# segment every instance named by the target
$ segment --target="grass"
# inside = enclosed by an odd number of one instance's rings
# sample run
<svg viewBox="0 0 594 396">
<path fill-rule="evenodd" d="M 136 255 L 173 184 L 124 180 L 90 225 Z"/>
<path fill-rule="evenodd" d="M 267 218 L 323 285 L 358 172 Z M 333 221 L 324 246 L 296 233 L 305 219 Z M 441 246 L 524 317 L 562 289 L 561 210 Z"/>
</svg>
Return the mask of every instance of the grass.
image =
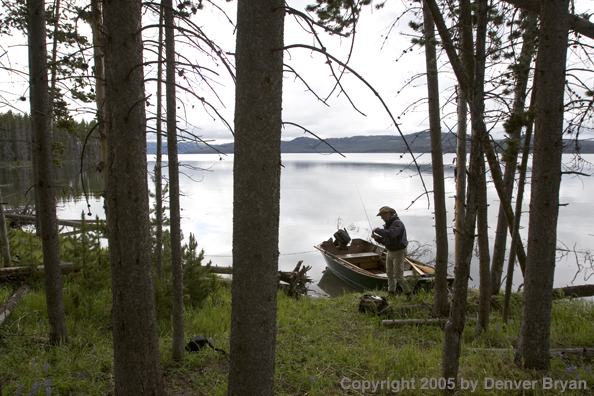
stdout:
<svg viewBox="0 0 594 396">
<path fill-rule="evenodd" d="M 296 300 L 286 297 L 281 291 L 278 301 L 278 315 L 276 389 L 277 395 L 346 395 L 373 394 L 373 390 L 361 389 L 366 383 L 361 381 L 391 381 L 392 386 L 400 386 L 399 394 L 437 394 L 441 370 L 442 328 L 435 326 L 386 327 L 381 324 L 381 317 L 358 312 L 359 294 L 348 294 L 336 299 Z M 64 297 L 70 343 L 52 348 L 35 338 L 47 335 L 49 330 L 42 282 L 38 279 L 32 281 L 32 290 L 26 294 L 0 331 L 0 380 L 3 395 L 49 394 L 54 395 L 113 395 L 112 339 L 111 326 L 111 294 L 109 282 L 94 280 L 81 274 L 64 276 Z M 550 378 L 554 381 L 586 380 L 587 390 L 565 390 L 562 394 L 587 395 L 594 389 L 594 377 L 591 372 L 592 362 L 581 359 L 552 359 L 550 372 L 540 373 L 521 369 L 514 365 L 511 349 L 505 353 L 481 351 L 490 348 L 511 348 L 517 338 L 521 297 L 517 295 L 512 302 L 513 323 L 504 325 L 500 319 L 500 311 L 494 310 L 488 332 L 479 338 L 474 338 L 474 321 L 469 322 L 462 336 L 463 346 L 456 394 L 497 394 L 556 395 L 562 392 L 560 381 L 557 389 L 543 389 L 543 378 Z M 174 363 L 170 358 L 171 324 L 170 320 L 160 320 L 158 326 L 163 377 L 169 395 L 222 395 L 226 394 L 229 357 L 209 349 L 186 355 L 181 363 Z M 589 300 L 557 300 L 552 308 L 551 347 L 594 347 L 594 304 Z M 228 351 L 229 347 L 231 298 L 229 288 L 222 287 L 200 308 L 188 308 L 185 313 L 186 338 L 206 334 L 215 346 Z M 496 383 L 488 379 L 504 381 L 535 381 L 529 390 L 484 389 Z M 395 318 L 429 317 L 430 309 L 401 315 L 395 314 Z M 431 292 L 420 292 L 414 302 L 431 302 Z M 0 296 L 3 300 L 11 293 L 12 285 L 5 284 L 0 287 Z M 469 316 L 476 315 L 475 299 L 469 298 Z M 401 296 L 389 299 L 393 306 L 406 304 Z M 384 390 L 378 388 L 374 394 L 393 394 L 383 383 Z M 350 388 L 341 388 L 341 381 Z M 461 389 L 462 384 L 470 389 Z"/>
</svg>

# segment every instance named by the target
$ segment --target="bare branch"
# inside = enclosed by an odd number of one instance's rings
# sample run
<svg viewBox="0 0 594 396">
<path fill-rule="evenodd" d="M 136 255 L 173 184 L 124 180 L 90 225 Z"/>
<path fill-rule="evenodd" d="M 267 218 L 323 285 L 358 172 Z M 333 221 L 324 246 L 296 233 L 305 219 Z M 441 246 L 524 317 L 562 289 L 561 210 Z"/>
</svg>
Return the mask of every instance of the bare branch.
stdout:
<svg viewBox="0 0 594 396">
<path fill-rule="evenodd" d="M 292 45 L 286 46 L 281 50 L 288 50 L 292 48 L 302 48 L 321 53 L 328 58 L 336 62 L 354 75 L 370 89 L 378 99 L 388 114 L 403 140 L 407 148 L 407 151 L 411 154 L 424 189 L 427 193 L 427 190 L 420 168 L 412 151 L 405 137 L 391 112 L 387 105 L 379 93 L 360 75 L 353 69 L 330 54 L 318 48 L 309 45 L 299 44 Z"/>
<path fill-rule="evenodd" d="M 295 71 L 290 65 L 284 64 L 284 68 L 285 67 L 289 69 L 284 71 L 292 72 L 299 80 L 303 82 L 307 89 L 309 91 L 320 101 L 325 105 L 329 107 L 331 106 L 325 101 L 327 100 L 323 99 L 318 95 L 315 92 L 300 75 L 300 74 Z"/>
<path fill-rule="evenodd" d="M 335 152 L 342 156 L 342 157 L 346 158 L 346 156 L 341 153 L 325 140 L 321 138 L 314 133 L 310 131 L 304 127 L 298 124 L 291 122 L 284 122 L 281 124 L 286 125 L 292 125 L 302 129 L 305 132 L 310 134 L 315 137 L 321 142 L 325 144 L 329 147 Z"/>
</svg>

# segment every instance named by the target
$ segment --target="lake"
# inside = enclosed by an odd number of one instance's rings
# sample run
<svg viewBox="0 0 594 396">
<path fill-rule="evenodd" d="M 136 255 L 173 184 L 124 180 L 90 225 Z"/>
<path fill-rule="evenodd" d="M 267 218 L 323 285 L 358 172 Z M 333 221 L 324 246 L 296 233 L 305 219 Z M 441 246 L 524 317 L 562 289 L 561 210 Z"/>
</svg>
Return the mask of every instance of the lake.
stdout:
<svg viewBox="0 0 594 396">
<path fill-rule="evenodd" d="M 434 237 L 433 203 L 424 194 L 423 183 L 409 157 L 396 154 L 347 154 L 346 158 L 336 155 L 302 154 L 282 154 L 280 234 L 279 239 L 279 270 L 291 270 L 299 260 L 312 267 L 309 275 L 316 281 L 322 277 L 325 265 L 322 255 L 312 247 L 331 237 L 338 228 L 346 228 L 352 238 L 369 239 L 370 229 L 383 225 L 376 213 L 381 206 L 387 205 L 395 208 L 407 228 L 409 239 L 432 249 Z M 230 266 L 232 261 L 232 219 L 233 157 L 204 154 L 180 155 L 182 165 L 180 181 L 181 185 L 182 229 L 186 240 L 190 233 L 194 234 L 207 259 L 215 265 Z M 591 248 L 594 243 L 591 202 L 594 195 L 594 182 L 591 178 L 568 174 L 563 177 L 559 202 L 566 205 L 560 207 L 558 233 L 558 247 L 566 247 L 573 252 L 557 261 L 555 287 L 570 285 L 578 270 L 575 252 Z M 444 156 L 445 182 L 449 227 L 450 261 L 453 268 L 453 213 L 455 189 L 453 173 L 453 153 Z M 88 204 L 71 193 L 60 202 L 59 211 L 60 218 L 78 218 Z M 499 204 L 494 184 L 488 183 L 491 249 L 493 243 Z M 432 191 L 430 154 L 418 157 L 426 189 Z M 90 197 L 91 212 L 103 218 L 103 202 L 99 196 Z M 527 234 L 529 187 L 524 201 L 522 236 L 525 242 Z M 594 271 L 589 267 L 578 274 L 573 284 L 585 284 Z M 478 261 L 475 257 L 471 271 L 471 285 L 478 287 Z M 61 176 L 62 180 L 74 179 L 66 184 L 73 188 L 80 183 L 80 176 Z M 155 156 L 148 156 L 148 164 L 151 174 L 154 167 Z M 514 291 L 521 283 L 521 276 L 514 276 Z M 99 180 L 95 173 L 91 182 L 91 189 Z M 583 156 L 587 161 L 594 162 L 593 154 Z M 568 164 L 573 157 L 565 154 L 564 159 Z M 589 175 L 593 170 L 587 167 L 581 170 Z M 3 174 L 4 181 L 11 175 Z M 5 197 L 11 194 L 4 190 Z M 578 260 L 584 260 L 578 253 Z"/>
</svg>

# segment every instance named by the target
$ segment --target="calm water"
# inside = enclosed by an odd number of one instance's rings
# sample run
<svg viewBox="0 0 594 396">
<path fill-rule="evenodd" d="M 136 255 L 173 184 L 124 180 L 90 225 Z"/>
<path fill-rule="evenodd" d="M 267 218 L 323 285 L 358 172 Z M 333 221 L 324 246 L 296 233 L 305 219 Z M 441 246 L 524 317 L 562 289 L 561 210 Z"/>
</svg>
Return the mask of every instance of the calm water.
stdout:
<svg viewBox="0 0 594 396">
<path fill-rule="evenodd" d="M 399 154 L 347 154 L 346 158 L 335 155 L 283 154 L 283 166 L 281 181 L 280 251 L 279 267 L 283 270 L 291 270 L 299 260 L 313 267 L 309 274 L 316 280 L 321 279 L 325 264 L 321 255 L 313 246 L 331 237 L 338 227 L 346 227 L 352 237 L 368 239 L 371 227 L 381 226 L 382 222 L 376 215 L 380 206 L 389 205 L 396 209 L 407 228 L 409 239 L 432 248 L 434 236 L 433 204 L 425 197 L 422 182 L 408 156 L 401 159 Z M 186 238 L 191 232 L 195 235 L 207 258 L 217 265 L 231 266 L 232 226 L 232 182 L 233 156 L 225 156 L 221 161 L 217 155 L 181 155 L 179 160 L 187 166 L 182 168 L 181 185 L 182 228 Z M 569 204 L 560 208 L 558 233 L 559 247 L 565 245 L 571 250 L 580 251 L 594 246 L 591 199 L 594 195 L 594 181 L 587 177 L 564 175 L 560 197 L 561 204 Z M 555 287 L 569 285 L 578 270 L 575 254 L 571 253 L 567 259 L 563 259 L 557 263 Z M 446 166 L 445 181 L 449 223 L 453 226 L 454 185 L 452 155 L 444 156 Z M 82 210 L 86 210 L 86 202 L 80 200 L 60 205 L 60 216 L 64 218 L 78 218 Z M 498 203 L 494 186 L 489 184 L 491 234 L 495 232 Z M 423 179 L 428 191 L 432 191 L 432 179 L 429 154 L 418 159 L 423 172 Z M 98 198 L 91 198 L 91 211 L 103 218 L 102 201 Z M 583 270 L 577 277 L 573 284 L 583 284 L 592 271 Z M 478 286 L 478 263 L 473 263 L 471 284 Z M 528 204 L 524 204 L 523 225 L 527 225 Z M 453 262 L 453 234 L 450 227 L 450 253 Z M 154 168 L 154 156 L 149 156 L 149 170 Z M 586 160 L 594 162 L 594 155 L 585 155 Z M 515 280 L 516 287 L 522 282 L 518 276 Z M 583 172 L 590 174 L 593 170 L 586 167 Z M 529 188 L 524 202 L 529 202 Z M 524 240 L 528 233 L 522 229 Z"/>
</svg>

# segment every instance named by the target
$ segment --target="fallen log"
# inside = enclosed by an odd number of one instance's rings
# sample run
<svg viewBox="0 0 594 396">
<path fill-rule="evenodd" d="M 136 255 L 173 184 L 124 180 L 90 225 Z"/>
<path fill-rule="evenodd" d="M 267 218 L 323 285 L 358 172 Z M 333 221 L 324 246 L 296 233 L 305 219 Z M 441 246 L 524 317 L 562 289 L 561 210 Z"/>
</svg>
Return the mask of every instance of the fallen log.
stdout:
<svg viewBox="0 0 594 396">
<path fill-rule="evenodd" d="M 289 296 L 293 296 L 306 295 L 308 290 L 307 285 L 313 281 L 305 274 L 311 269 L 311 266 L 301 266 L 302 261 L 299 261 L 293 271 L 289 272 L 285 271 L 278 271 L 279 281 L 287 283 L 284 288 Z M 210 273 L 233 275 L 233 267 L 214 266 L 210 266 Z M 222 278 L 218 280 L 221 283 L 231 283 L 231 278 Z"/>
<path fill-rule="evenodd" d="M 585 285 L 570 286 L 559 288 L 553 289 L 553 298 L 570 298 L 585 297 L 594 296 L 594 284 L 587 284 Z"/>
<path fill-rule="evenodd" d="M 4 325 L 3 324 L 22 297 L 31 287 L 27 284 L 23 284 L 14 292 L 12 296 L 7 299 L 0 307 L 0 326 Z"/>
<path fill-rule="evenodd" d="M 42 265 L 34 267 L 30 266 L 24 266 L 14 267 L 0 268 L 0 278 L 11 277 L 23 277 L 31 275 L 34 272 L 44 274 L 44 266 Z M 76 265 L 73 263 L 61 263 L 60 265 L 61 273 L 64 274 L 68 273 L 73 272 L 81 268 L 81 266 Z"/>
<path fill-rule="evenodd" d="M 283 271 L 278 271 L 279 279 L 281 282 L 285 282 L 287 285 L 285 288 L 287 295 L 291 297 L 296 297 L 306 295 L 308 291 L 308 284 L 312 282 L 311 278 L 307 277 L 307 273 L 311 268 L 311 266 L 305 266 L 301 267 L 303 262 L 301 259 L 297 264 L 293 271 L 289 272 Z"/>
<path fill-rule="evenodd" d="M 36 216 L 31 215 L 27 215 L 12 213 L 6 213 L 5 216 L 9 219 L 16 220 L 27 223 L 35 223 Z M 82 227 L 82 220 L 65 220 L 57 219 L 58 225 L 74 227 Z M 90 220 L 85 220 L 85 223 L 96 223 L 96 220 L 92 220 L 88 219 Z"/>
<path fill-rule="evenodd" d="M 210 271 L 211 273 L 222 274 L 232 274 L 233 272 L 233 268 L 232 267 L 212 266 L 210 267 Z"/>
<path fill-rule="evenodd" d="M 562 359 L 569 356 L 573 357 L 577 357 L 581 359 L 594 359 L 594 348 L 589 348 L 583 347 L 581 348 L 550 348 L 549 353 L 551 358 L 557 358 Z M 476 352 L 501 353 L 511 352 L 515 351 L 511 348 L 491 348 L 485 349 L 477 348 L 473 348 L 469 351 Z"/>
</svg>

